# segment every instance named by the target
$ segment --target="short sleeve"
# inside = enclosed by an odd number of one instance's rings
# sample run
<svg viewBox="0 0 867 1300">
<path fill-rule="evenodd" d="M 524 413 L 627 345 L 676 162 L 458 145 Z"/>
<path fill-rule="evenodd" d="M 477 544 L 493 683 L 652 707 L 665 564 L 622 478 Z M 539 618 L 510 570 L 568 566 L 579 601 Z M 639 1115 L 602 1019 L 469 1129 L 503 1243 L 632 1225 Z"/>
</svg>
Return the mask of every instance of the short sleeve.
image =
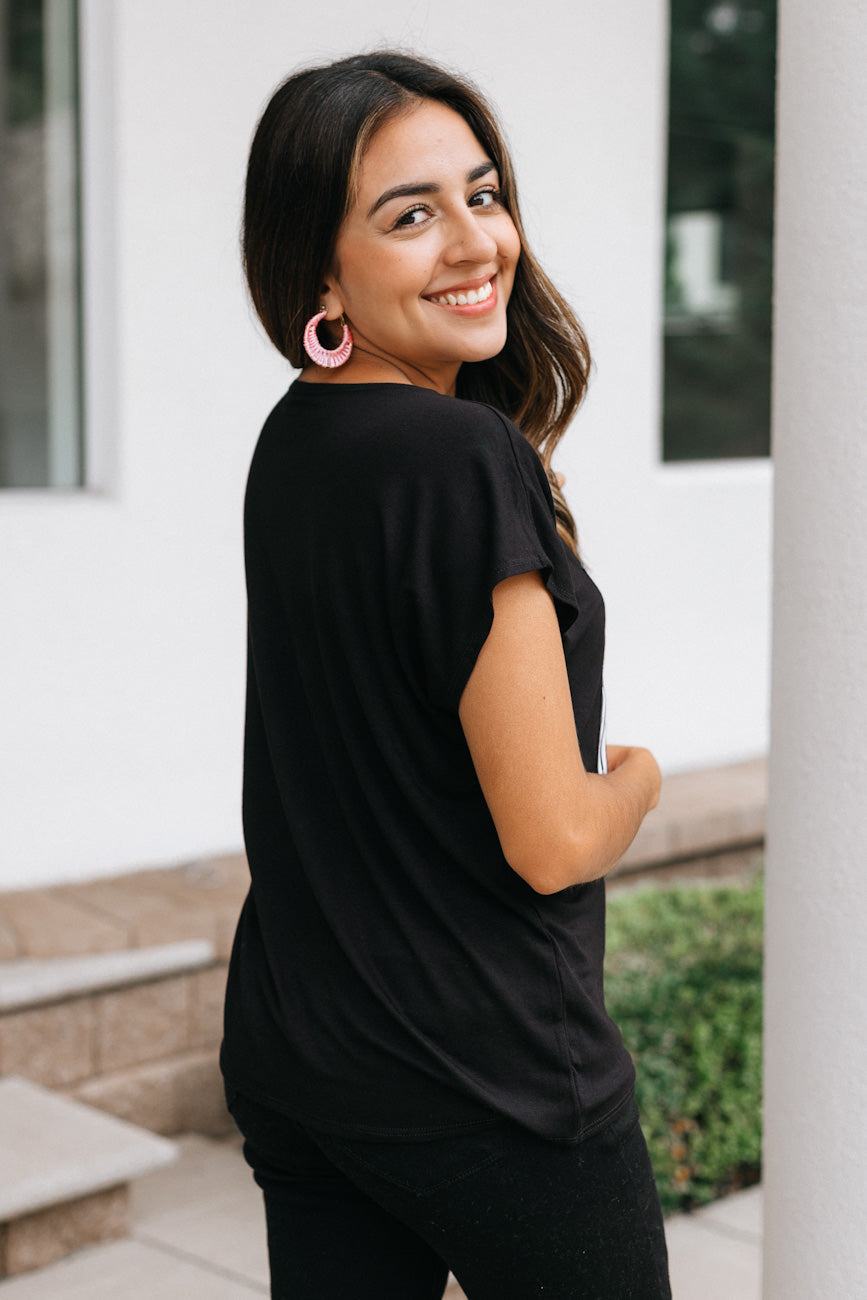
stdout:
<svg viewBox="0 0 867 1300">
<path fill-rule="evenodd" d="M 520 573 L 539 570 L 554 602 L 562 635 L 577 617 L 578 607 L 565 544 L 557 532 L 548 478 L 536 452 L 511 423 L 491 407 L 452 399 L 460 411 L 456 426 L 437 443 L 437 453 L 415 484 L 412 536 L 406 574 L 415 662 L 421 672 L 423 688 L 433 704 L 454 712 L 493 622 L 492 591 L 500 581 Z"/>
</svg>

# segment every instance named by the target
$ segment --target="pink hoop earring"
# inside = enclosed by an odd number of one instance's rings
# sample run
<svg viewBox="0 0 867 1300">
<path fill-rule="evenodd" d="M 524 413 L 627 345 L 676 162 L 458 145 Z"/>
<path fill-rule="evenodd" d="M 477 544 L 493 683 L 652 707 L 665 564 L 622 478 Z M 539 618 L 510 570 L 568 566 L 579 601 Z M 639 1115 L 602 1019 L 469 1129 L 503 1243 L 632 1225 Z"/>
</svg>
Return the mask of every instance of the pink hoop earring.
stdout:
<svg viewBox="0 0 867 1300">
<path fill-rule="evenodd" d="M 308 321 L 303 334 L 303 346 L 306 353 L 314 363 L 322 367 L 335 368 L 345 364 L 351 354 L 353 346 L 353 338 L 348 325 L 343 317 L 343 332 L 340 344 L 334 349 L 326 349 L 320 342 L 316 333 L 318 324 L 326 315 L 326 308 L 322 307 L 320 311 Z"/>
</svg>

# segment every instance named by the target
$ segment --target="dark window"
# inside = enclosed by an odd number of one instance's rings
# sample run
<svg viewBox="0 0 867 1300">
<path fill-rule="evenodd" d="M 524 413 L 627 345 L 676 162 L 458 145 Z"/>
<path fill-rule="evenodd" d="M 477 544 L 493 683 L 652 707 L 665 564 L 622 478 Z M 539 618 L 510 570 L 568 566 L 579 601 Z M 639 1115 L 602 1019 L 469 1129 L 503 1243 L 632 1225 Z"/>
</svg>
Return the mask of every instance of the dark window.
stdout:
<svg viewBox="0 0 867 1300">
<path fill-rule="evenodd" d="M 665 461 L 764 456 L 769 455 L 776 38 L 776 0 L 671 0 L 669 143 L 666 232 L 663 453 Z"/>
<path fill-rule="evenodd" d="M 77 8 L 75 0 L 0 0 L 0 176 L 0 487 L 76 487 L 83 482 L 81 398 Z"/>
</svg>

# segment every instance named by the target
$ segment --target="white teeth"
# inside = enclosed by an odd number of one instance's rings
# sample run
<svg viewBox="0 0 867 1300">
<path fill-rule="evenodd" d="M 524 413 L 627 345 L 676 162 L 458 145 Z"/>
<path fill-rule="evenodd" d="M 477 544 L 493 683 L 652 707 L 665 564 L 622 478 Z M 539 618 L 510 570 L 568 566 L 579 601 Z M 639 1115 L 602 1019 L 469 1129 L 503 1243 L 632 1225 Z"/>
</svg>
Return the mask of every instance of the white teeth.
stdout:
<svg viewBox="0 0 867 1300">
<path fill-rule="evenodd" d="M 447 293 L 434 298 L 433 301 L 441 305 L 455 306 L 460 305 L 474 305 L 486 301 L 491 295 L 493 291 L 493 285 L 490 281 L 477 290 L 469 290 L 465 292 L 453 293 Z"/>
</svg>

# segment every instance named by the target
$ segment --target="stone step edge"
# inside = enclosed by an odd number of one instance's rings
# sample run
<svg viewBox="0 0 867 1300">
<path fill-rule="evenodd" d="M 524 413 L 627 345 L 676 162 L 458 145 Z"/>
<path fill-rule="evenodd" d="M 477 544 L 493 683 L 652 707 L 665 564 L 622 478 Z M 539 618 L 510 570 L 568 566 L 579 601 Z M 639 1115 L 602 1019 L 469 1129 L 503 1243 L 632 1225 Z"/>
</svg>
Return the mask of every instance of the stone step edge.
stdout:
<svg viewBox="0 0 867 1300">
<path fill-rule="evenodd" d="M 179 1153 L 176 1144 L 75 1100 L 57 1095 L 38 1085 L 13 1075 L 0 1079 L 0 1158 L 4 1175 L 0 1181 L 0 1223 L 6 1223 L 44 1209 L 79 1199 L 118 1186 L 173 1163 Z"/>
<path fill-rule="evenodd" d="M 139 1064 L 62 1087 L 59 1092 L 96 1109 L 165 1136 L 194 1132 L 207 1136 L 221 1138 L 236 1130 L 225 1104 L 224 1089 L 217 1048 L 186 1052 Z"/>
<path fill-rule="evenodd" d="M 99 993 L 187 973 L 209 967 L 217 961 L 215 944 L 204 940 L 188 940 L 132 949 L 54 958 L 29 958 L 0 962 L 0 1014 L 63 1001 L 84 995 Z"/>
</svg>

